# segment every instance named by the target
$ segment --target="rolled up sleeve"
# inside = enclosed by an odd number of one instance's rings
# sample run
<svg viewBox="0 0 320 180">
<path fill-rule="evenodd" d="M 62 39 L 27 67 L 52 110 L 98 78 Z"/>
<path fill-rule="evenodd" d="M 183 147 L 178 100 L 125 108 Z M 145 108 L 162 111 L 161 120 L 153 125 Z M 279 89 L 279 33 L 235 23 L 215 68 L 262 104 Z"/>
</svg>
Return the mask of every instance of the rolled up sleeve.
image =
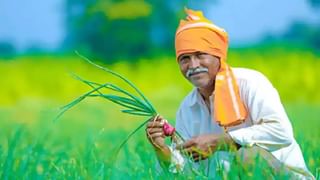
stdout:
<svg viewBox="0 0 320 180">
<path fill-rule="evenodd" d="M 257 145 L 265 149 L 272 151 L 287 146 L 291 144 L 293 140 L 293 134 L 291 125 L 281 102 L 277 91 L 268 80 L 261 74 L 259 74 L 255 81 L 247 82 L 241 82 L 240 96 L 244 101 L 253 125 L 248 127 L 232 130 L 228 132 L 234 141 L 242 146 L 248 146 Z"/>
</svg>

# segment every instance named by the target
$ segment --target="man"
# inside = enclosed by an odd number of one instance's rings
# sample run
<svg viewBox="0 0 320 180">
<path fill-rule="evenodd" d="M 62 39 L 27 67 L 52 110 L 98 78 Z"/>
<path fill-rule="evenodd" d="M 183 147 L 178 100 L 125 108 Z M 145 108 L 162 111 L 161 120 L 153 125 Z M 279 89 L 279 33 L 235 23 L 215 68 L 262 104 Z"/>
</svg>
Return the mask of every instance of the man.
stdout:
<svg viewBox="0 0 320 180">
<path fill-rule="evenodd" d="M 182 159 L 178 150 L 189 155 L 193 162 L 193 167 L 202 166 L 207 170 L 205 174 L 211 177 L 217 177 L 215 173 L 217 168 L 222 166 L 226 171 L 230 171 L 230 165 L 235 159 L 244 167 L 249 164 L 254 165 L 254 159 L 258 156 L 270 167 L 275 175 L 281 172 L 287 173 L 289 177 L 313 179 L 313 177 L 306 167 L 300 148 L 293 136 L 292 127 L 283 107 L 277 92 L 267 78 L 257 71 L 241 68 L 231 68 L 226 62 L 228 43 L 227 32 L 213 24 L 203 16 L 201 12 L 197 12 L 186 9 L 187 19 L 181 21 L 176 33 L 175 44 L 177 60 L 181 71 L 185 78 L 191 82 L 195 87 L 191 93 L 184 99 L 177 113 L 176 122 L 176 130 L 186 141 L 175 148 L 170 147 L 165 144 L 165 134 L 163 127 L 165 120 L 161 117 L 157 117 L 147 124 L 146 134 L 155 149 L 161 165 L 166 168 L 173 164 L 176 170 L 183 170 L 187 160 Z M 211 162 L 215 165 L 210 166 Z"/>
</svg>

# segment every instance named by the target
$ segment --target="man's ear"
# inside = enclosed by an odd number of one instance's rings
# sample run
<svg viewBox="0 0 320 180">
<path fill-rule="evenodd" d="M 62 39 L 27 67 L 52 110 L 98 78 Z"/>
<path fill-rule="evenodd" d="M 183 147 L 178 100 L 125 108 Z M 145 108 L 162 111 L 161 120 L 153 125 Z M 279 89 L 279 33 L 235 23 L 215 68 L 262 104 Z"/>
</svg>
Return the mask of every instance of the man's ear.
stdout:
<svg viewBox="0 0 320 180">
<path fill-rule="evenodd" d="M 221 66 L 221 62 L 222 58 L 218 56 L 213 56 L 217 58 L 219 63 L 219 66 L 218 70 L 220 70 Z"/>
</svg>

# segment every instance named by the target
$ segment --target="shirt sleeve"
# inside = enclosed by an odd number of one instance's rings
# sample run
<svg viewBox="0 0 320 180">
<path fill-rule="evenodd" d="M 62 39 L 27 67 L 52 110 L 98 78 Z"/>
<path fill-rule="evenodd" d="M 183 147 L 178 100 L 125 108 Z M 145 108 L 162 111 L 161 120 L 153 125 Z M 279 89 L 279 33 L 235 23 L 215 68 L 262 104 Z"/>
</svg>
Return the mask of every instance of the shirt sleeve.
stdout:
<svg viewBox="0 0 320 180">
<path fill-rule="evenodd" d="M 254 80 L 246 81 L 240 81 L 239 85 L 240 93 L 241 98 L 243 99 L 247 108 L 251 120 L 253 125 L 251 126 L 229 131 L 230 135 L 235 142 L 243 146 L 248 146 L 257 145 L 267 150 L 272 151 L 285 147 L 291 144 L 293 140 L 293 136 L 291 124 L 288 118 L 281 102 L 277 91 L 272 85 L 266 77 L 259 73 Z"/>
</svg>

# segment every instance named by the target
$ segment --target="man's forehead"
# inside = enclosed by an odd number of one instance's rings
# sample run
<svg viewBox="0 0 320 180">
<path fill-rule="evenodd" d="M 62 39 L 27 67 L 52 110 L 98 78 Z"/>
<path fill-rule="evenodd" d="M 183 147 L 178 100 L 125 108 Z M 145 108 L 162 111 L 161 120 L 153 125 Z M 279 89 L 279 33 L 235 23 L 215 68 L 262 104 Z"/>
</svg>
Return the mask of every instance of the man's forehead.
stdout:
<svg viewBox="0 0 320 180">
<path fill-rule="evenodd" d="M 220 59 L 220 57 L 204 52 L 200 51 L 195 51 L 193 52 L 189 52 L 181 54 L 178 58 L 178 59 L 182 57 L 191 56 L 195 55 L 204 54 L 212 56 L 217 58 Z"/>
<path fill-rule="evenodd" d="M 181 54 L 180 56 L 182 57 L 183 56 L 187 56 L 196 55 L 202 53 L 200 54 L 204 53 L 202 54 L 207 54 L 207 53 L 199 51 L 194 51 L 196 52 L 190 52 Z"/>
</svg>

